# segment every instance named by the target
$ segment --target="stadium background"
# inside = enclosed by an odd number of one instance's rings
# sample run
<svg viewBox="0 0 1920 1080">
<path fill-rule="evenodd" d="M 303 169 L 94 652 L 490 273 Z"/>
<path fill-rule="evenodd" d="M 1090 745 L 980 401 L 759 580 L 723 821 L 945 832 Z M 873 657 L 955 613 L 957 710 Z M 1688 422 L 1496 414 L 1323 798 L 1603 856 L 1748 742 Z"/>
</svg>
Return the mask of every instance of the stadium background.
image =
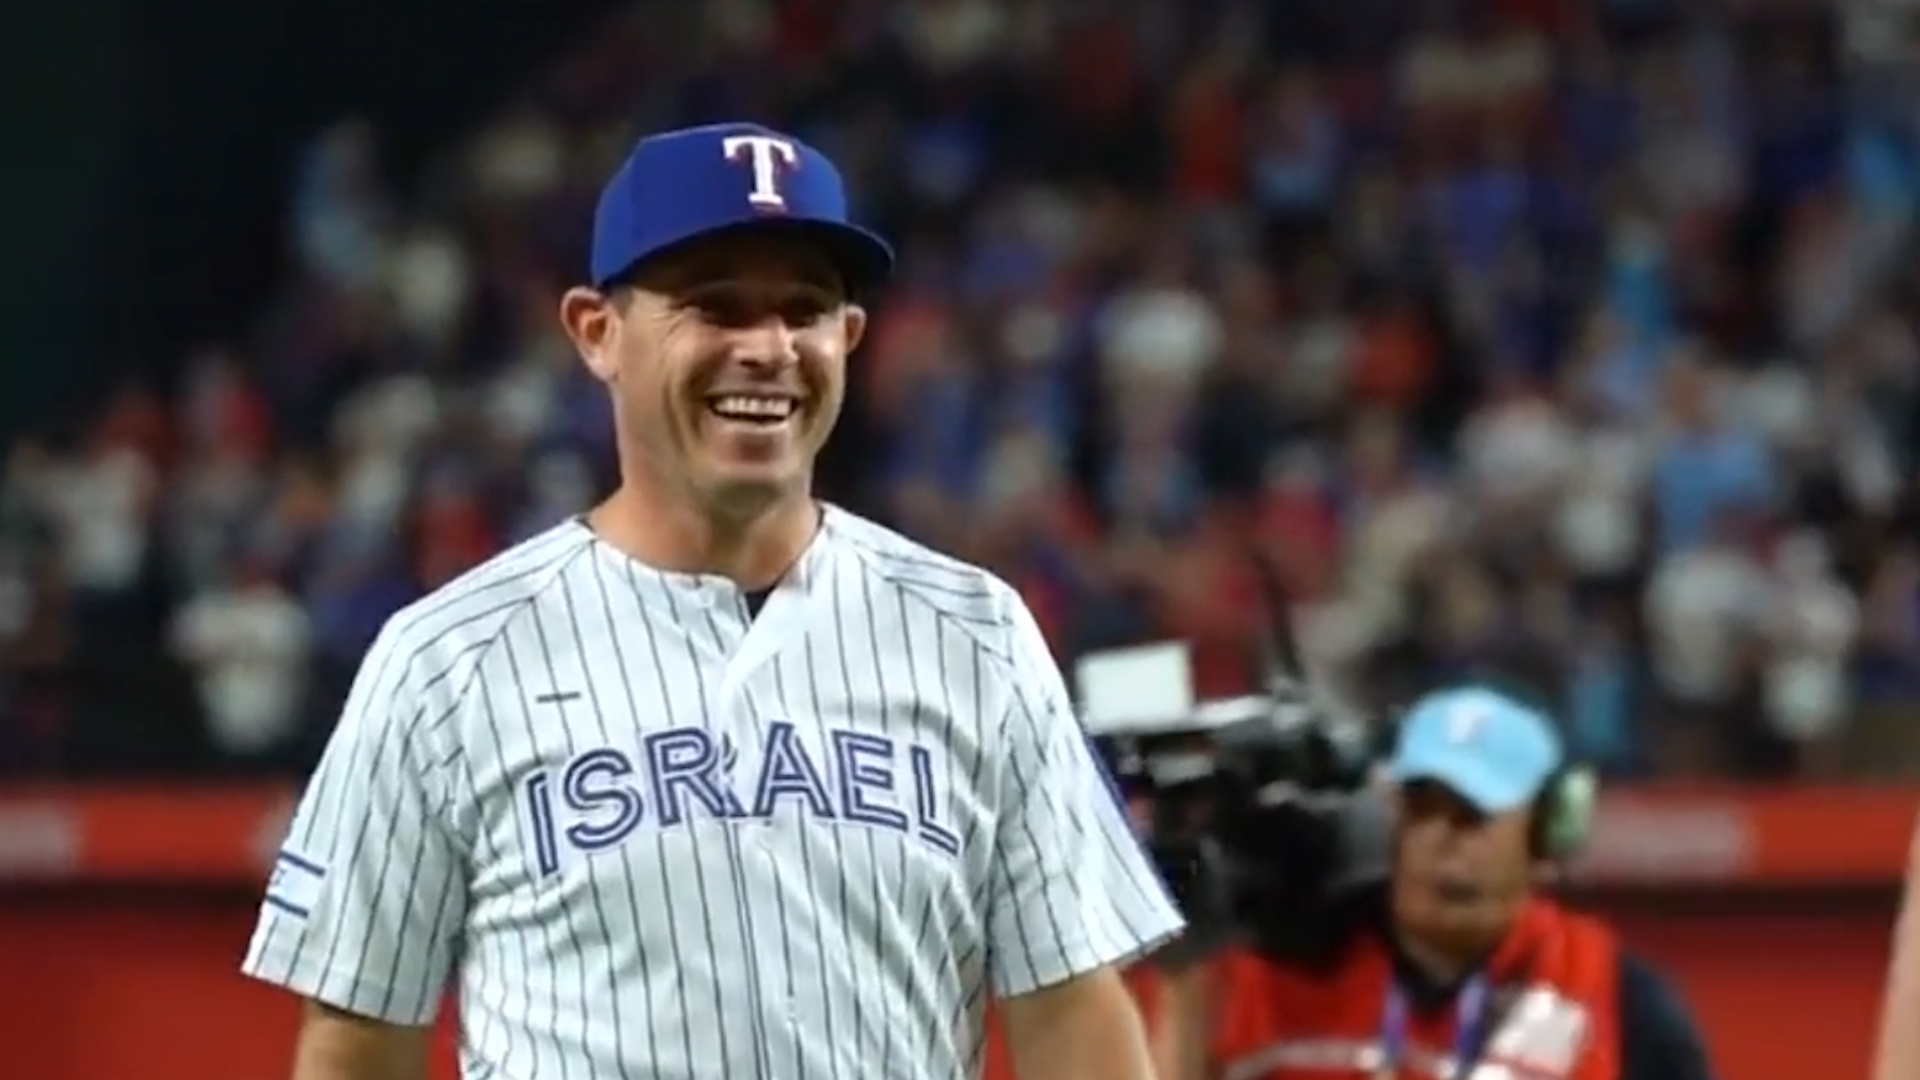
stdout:
<svg viewBox="0 0 1920 1080">
<path fill-rule="evenodd" d="M 1243 689 L 1257 612 L 1241 555 L 1255 545 L 1286 572 L 1327 670 L 1379 704 L 1461 671 L 1498 671 L 1560 701 L 1572 741 L 1613 778 L 1578 887 L 1685 986 L 1729 1080 L 1810 1080 L 1862 1071 L 1897 877 L 1920 799 L 1920 566 L 1914 542 L 1920 381 L 1915 32 L 1908 4 L 1708 0 L 1290 0 L 730 0 L 693 4 L 73 0 L 0 14 L 11 215 L 0 235 L 0 418 L 7 446 L 0 529 L 0 1073 L 43 1080 L 258 1080 L 282 1073 L 294 1006 L 233 976 L 275 830 L 371 627 L 406 598 L 590 497 L 607 479 L 601 406 L 552 333 L 551 298 L 575 273 L 594 182 L 637 129 L 747 115 L 794 126 L 846 162 L 866 215 L 903 244 L 905 270 L 856 369 L 851 413 L 826 471 L 833 496 L 999 569 L 1028 593 L 1061 654 L 1173 633 L 1196 641 L 1205 691 Z"/>
</svg>

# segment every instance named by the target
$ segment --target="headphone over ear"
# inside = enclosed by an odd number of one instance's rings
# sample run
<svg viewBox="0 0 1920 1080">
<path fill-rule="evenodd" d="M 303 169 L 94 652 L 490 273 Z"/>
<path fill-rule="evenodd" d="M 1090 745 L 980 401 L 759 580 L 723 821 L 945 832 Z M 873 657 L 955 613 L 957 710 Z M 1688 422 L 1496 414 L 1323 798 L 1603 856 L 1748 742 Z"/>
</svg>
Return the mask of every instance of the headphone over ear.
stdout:
<svg viewBox="0 0 1920 1080">
<path fill-rule="evenodd" d="M 1600 781 L 1597 772 L 1584 763 L 1572 762 L 1563 765 L 1548 778 L 1536 800 L 1532 819 L 1531 850 L 1538 861 L 1563 863 L 1577 856 L 1590 838 L 1596 813 Z"/>
</svg>

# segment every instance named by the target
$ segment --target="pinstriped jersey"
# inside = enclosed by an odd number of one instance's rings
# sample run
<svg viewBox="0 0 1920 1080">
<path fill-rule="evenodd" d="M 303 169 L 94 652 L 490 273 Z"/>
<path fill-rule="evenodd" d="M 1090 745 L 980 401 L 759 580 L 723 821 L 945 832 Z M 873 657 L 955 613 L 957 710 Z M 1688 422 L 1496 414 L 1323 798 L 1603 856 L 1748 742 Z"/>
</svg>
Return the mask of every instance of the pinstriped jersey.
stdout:
<svg viewBox="0 0 1920 1080">
<path fill-rule="evenodd" d="M 1142 953 L 1182 925 L 1089 751 L 1037 626 L 1020 598 L 998 578 L 831 506 L 820 531 L 756 616 L 731 581 L 647 568 L 572 520 L 510 550 L 394 616 L 369 652 L 278 858 L 243 967 L 248 974 L 349 1011 L 408 1025 L 429 1023 L 446 988 L 458 992 L 463 1076 L 586 1080 L 590 1077 L 951 1080 L 978 1074 L 986 997 L 1019 995 Z"/>
</svg>

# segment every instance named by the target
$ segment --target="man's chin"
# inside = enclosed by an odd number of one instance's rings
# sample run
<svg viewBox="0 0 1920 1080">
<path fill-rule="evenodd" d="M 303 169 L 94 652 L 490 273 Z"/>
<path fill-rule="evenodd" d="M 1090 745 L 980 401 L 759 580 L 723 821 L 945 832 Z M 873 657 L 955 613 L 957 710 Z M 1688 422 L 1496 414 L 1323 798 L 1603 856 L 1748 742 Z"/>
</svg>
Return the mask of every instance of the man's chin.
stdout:
<svg viewBox="0 0 1920 1080">
<path fill-rule="evenodd" d="M 1501 933 L 1512 914 L 1512 906 L 1493 896 L 1467 897 L 1437 895 L 1434 891 L 1422 890 L 1422 895 L 1402 898 L 1396 905 L 1395 919 L 1402 929 L 1438 945 L 1469 946 Z"/>
<path fill-rule="evenodd" d="M 749 520 L 767 512 L 787 499 L 808 493 L 805 472 L 784 463 L 739 464 L 709 469 L 698 483 L 703 502 L 714 512 L 729 519 Z"/>
</svg>

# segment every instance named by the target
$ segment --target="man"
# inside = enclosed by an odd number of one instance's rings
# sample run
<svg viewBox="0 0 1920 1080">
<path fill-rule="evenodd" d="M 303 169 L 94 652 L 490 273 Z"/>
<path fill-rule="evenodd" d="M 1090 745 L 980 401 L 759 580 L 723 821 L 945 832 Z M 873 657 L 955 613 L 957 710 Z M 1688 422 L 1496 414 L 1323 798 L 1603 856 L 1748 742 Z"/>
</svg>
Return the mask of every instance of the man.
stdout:
<svg viewBox="0 0 1920 1080">
<path fill-rule="evenodd" d="M 1610 930 L 1533 892 L 1540 866 L 1566 845 L 1553 815 L 1555 779 L 1563 767 L 1561 746 L 1547 718 L 1513 700 L 1480 688 L 1436 692 L 1417 703 L 1404 719 L 1387 772 L 1393 836 L 1388 882 L 1353 899 L 1344 939 L 1323 968 L 1285 964 L 1237 952 L 1224 958 L 1215 991 L 1216 1015 L 1209 1056 L 1215 1080 L 1281 1080 L 1342 1076 L 1493 1080 L 1708 1080 L 1711 1074 L 1694 1027 L 1672 991 L 1646 966 L 1623 952 Z"/>
<path fill-rule="evenodd" d="M 844 401 L 846 361 L 867 325 L 859 299 L 884 281 L 893 260 L 885 243 L 852 223 L 834 163 L 797 139 L 753 125 L 726 123 L 644 138 L 604 189 L 593 225 L 591 284 L 566 293 L 560 319 L 588 369 L 609 388 L 622 482 L 608 501 L 487 563 L 394 617 L 370 652 L 279 858 L 244 969 L 310 999 L 294 1080 L 417 1080 L 442 987 L 456 979 L 465 1076 L 530 1078 L 959 1078 L 977 1069 L 986 996 L 996 996 L 1019 1074 L 1051 1080 L 1145 1080 L 1148 1050 L 1117 966 L 1179 931 L 1181 925 L 1092 760 L 1032 614 L 1005 583 L 811 497 L 812 467 Z"/>
</svg>

